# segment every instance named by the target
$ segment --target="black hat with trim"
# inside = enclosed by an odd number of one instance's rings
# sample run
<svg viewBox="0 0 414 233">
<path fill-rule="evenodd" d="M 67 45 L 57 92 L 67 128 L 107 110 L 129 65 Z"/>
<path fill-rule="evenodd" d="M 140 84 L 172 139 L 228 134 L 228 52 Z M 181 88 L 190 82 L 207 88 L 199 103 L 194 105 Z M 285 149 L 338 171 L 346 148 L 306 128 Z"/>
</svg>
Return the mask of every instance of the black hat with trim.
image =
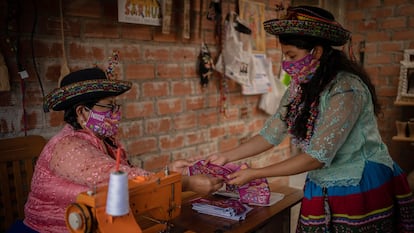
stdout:
<svg viewBox="0 0 414 233">
<path fill-rule="evenodd" d="M 340 46 L 346 44 L 349 39 L 350 39 L 351 33 L 339 24 L 331 13 L 319 7 L 307 6 L 299 6 L 295 7 L 288 7 L 286 16 L 285 16 L 280 19 L 274 19 L 266 21 L 263 23 L 265 31 L 276 36 L 283 35 L 298 35 L 309 36 L 323 39 L 329 42 L 333 46 Z"/>
<path fill-rule="evenodd" d="M 127 91 L 131 88 L 132 84 L 131 82 L 119 80 L 112 80 L 108 79 L 104 71 L 98 68 L 89 68 L 72 72 L 67 75 L 61 80 L 60 87 L 53 90 L 44 98 L 44 111 L 47 112 L 51 109 L 55 111 L 61 111 L 83 102 L 93 99 L 100 99 L 111 96 L 117 96 Z"/>
</svg>

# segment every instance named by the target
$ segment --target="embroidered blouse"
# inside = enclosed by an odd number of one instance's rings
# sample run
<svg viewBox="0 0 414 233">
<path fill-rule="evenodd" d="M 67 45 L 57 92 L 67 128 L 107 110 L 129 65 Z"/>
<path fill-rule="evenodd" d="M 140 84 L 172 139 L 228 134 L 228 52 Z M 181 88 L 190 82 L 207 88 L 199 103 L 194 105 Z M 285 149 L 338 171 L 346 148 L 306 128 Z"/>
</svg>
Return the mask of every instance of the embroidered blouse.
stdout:
<svg viewBox="0 0 414 233">
<path fill-rule="evenodd" d="M 323 168 L 308 172 L 308 178 L 319 185 L 327 187 L 337 185 L 349 186 L 358 184 L 361 179 L 366 161 L 371 161 L 383 164 L 393 169 L 393 163 L 386 146 L 383 142 L 379 133 L 369 90 L 359 77 L 349 73 L 344 72 L 340 72 L 321 94 L 320 98 L 319 111 L 312 137 L 307 145 L 299 144 L 292 134 L 292 143 L 298 146 L 306 153 L 325 164 Z M 290 100 L 290 88 L 288 88 L 283 97 L 276 113 L 267 120 L 260 133 L 269 143 L 277 145 L 288 135 L 286 123 L 282 120 L 287 110 L 286 106 Z"/>
<path fill-rule="evenodd" d="M 101 140 L 87 130 L 74 130 L 68 123 L 63 129 L 48 142 L 37 161 L 31 184 L 31 189 L 25 207 L 25 216 L 24 223 L 31 228 L 39 232 L 58 233 L 69 232 L 66 226 L 65 219 L 65 210 L 69 204 L 75 202 L 76 196 L 80 193 L 108 183 L 110 172 L 115 170 L 116 162 L 115 158 L 116 152 L 116 148 L 104 145 Z M 130 178 L 140 175 L 148 175 L 148 172 L 141 169 L 132 167 L 128 165 L 124 149 L 122 149 L 120 170 L 127 172 Z"/>
</svg>

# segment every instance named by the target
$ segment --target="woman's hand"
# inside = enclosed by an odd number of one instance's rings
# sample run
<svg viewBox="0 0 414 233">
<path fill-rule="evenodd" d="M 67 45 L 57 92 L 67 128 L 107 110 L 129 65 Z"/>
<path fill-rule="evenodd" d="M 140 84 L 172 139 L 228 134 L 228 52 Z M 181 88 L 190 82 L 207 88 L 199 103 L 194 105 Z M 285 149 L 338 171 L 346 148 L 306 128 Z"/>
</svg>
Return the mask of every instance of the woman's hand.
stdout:
<svg viewBox="0 0 414 233">
<path fill-rule="evenodd" d="M 188 169 L 186 169 L 194 163 L 191 161 L 186 160 L 182 159 L 180 159 L 172 162 L 168 165 L 168 169 L 171 171 L 172 171 L 180 173 L 184 175 L 188 175 Z"/>
<path fill-rule="evenodd" d="M 222 187 L 224 183 L 222 179 L 220 178 L 214 177 L 210 177 L 206 175 L 195 175 L 193 176 L 183 176 L 183 191 L 192 191 L 197 193 L 201 195 L 207 195 L 216 191 Z"/>
<path fill-rule="evenodd" d="M 222 166 L 223 165 L 227 163 L 227 158 L 225 157 L 221 154 L 220 153 L 216 153 L 211 155 L 206 158 L 206 163 L 210 163 Z"/>
<path fill-rule="evenodd" d="M 256 173 L 257 169 L 250 168 L 246 168 L 237 171 L 227 176 L 228 179 L 227 184 L 241 186 L 247 183 L 252 180 L 256 179 Z"/>
</svg>

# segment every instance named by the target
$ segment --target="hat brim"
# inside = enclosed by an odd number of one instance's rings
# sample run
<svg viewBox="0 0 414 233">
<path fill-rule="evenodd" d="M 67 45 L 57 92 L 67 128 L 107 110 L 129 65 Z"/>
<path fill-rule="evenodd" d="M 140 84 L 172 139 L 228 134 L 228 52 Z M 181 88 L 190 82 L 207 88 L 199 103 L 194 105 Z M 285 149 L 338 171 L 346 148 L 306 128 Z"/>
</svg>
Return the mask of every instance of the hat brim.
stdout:
<svg viewBox="0 0 414 233">
<path fill-rule="evenodd" d="M 266 21 L 263 23 L 265 31 L 276 36 L 281 35 L 302 35 L 315 37 L 320 38 L 326 40 L 330 42 L 332 46 L 340 46 L 346 44 L 350 37 L 350 32 L 342 27 L 338 24 L 333 24 L 322 22 L 317 21 L 295 20 L 287 20 L 274 19 Z"/>
<path fill-rule="evenodd" d="M 132 84 L 131 82 L 118 80 L 98 79 L 93 80 L 88 80 L 75 83 L 60 88 L 56 88 L 45 97 L 44 102 L 44 111 L 51 109 L 55 111 L 59 111 L 64 110 L 76 104 L 81 102 L 85 102 L 85 100 L 100 99 L 111 96 L 117 96 L 127 91 L 131 88 Z"/>
</svg>

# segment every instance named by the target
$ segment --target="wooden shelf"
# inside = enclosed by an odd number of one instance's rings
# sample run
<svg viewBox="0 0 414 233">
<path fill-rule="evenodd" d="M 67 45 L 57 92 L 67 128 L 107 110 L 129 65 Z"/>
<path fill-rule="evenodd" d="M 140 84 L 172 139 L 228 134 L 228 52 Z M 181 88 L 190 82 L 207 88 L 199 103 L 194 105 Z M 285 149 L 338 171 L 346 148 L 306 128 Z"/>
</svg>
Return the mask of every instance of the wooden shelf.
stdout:
<svg viewBox="0 0 414 233">
<path fill-rule="evenodd" d="M 406 137 L 397 136 L 393 136 L 392 139 L 392 140 L 397 141 L 410 142 L 414 142 L 414 138 Z"/>
<path fill-rule="evenodd" d="M 396 101 L 395 100 L 394 105 L 399 106 L 414 106 L 414 101 L 404 101 L 398 100 L 400 101 Z"/>
</svg>

